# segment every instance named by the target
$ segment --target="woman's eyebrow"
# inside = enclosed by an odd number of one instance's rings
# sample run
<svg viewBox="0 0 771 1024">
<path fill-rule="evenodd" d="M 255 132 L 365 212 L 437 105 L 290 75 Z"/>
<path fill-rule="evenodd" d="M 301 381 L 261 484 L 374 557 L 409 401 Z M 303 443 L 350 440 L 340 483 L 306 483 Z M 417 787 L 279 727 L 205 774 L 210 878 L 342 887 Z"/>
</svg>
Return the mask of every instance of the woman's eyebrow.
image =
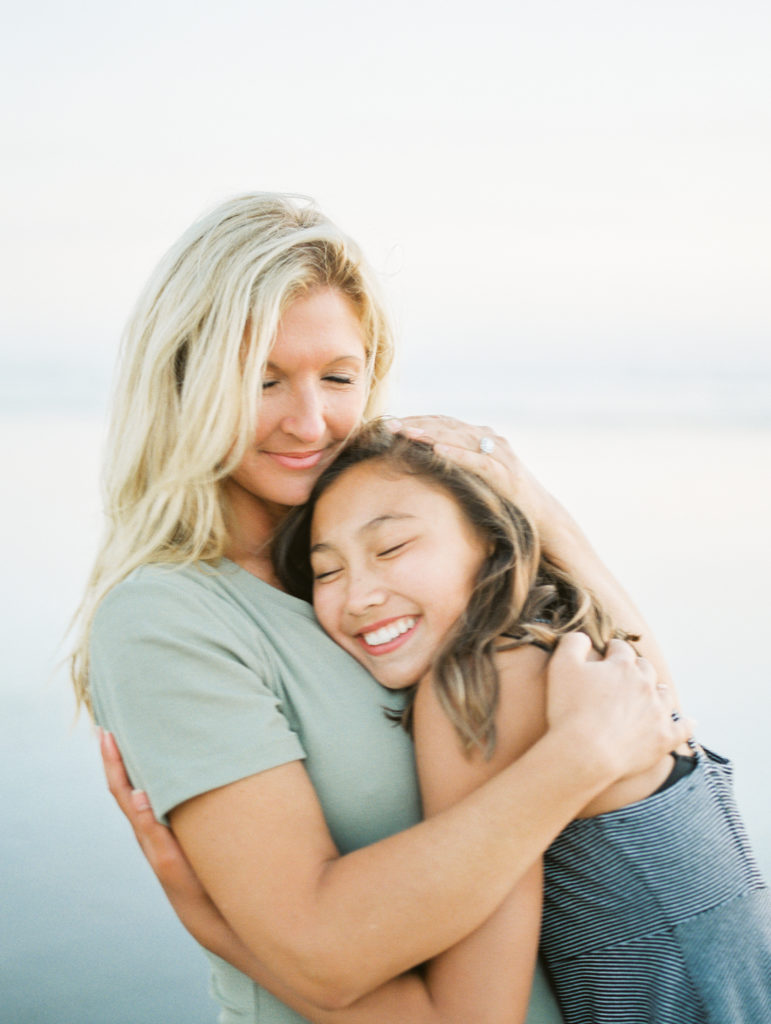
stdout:
<svg viewBox="0 0 771 1024">
<path fill-rule="evenodd" d="M 370 520 L 358 528 L 355 532 L 358 534 L 364 534 L 373 531 L 386 522 L 407 520 L 417 518 L 413 515 L 408 513 L 385 513 Z M 311 546 L 309 554 L 325 551 L 334 550 L 334 545 L 322 540 Z"/>
<path fill-rule="evenodd" d="M 336 355 L 327 362 L 322 369 L 326 369 L 337 364 L 348 362 L 354 363 L 364 366 L 365 360 L 361 355 L 353 354 L 343 354 Z M 280 371 L 281 367 L 272 361 L 268 360 L 265 365 L 266 370 Z"/>
</svg>

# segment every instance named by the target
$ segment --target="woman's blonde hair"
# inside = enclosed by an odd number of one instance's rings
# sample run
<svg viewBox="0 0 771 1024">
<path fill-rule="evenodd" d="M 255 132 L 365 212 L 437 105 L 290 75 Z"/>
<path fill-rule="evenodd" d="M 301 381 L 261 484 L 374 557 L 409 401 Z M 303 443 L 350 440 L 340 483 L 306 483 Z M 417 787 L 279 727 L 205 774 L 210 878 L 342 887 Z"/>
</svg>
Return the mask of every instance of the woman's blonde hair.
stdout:
<svg viewBox="0 0 771 1024">
<path fill-rule="evenodd" d="M 309 556 L 313 510 L 321 495 L 350 467 L 373 461 L 384 474 L 411 475 L 445 491 L 455 502 L 489 551 L 477 576 L 468 606 L 446 638 L 432 665 L 434 682 L 441 705 L 455 728 L 466 752 L 478 747 L 489 757 L 495 746 L 495 714 L 499 695 L 495 652 L 532 643 L 551 651 L 562 634 L 581 630 L 588 634 L 595 649 L 603 654 L 610 638 L 640 639 L 617 628 L 595 597 L 542 551 L 536 529 L 522 510 L 498 494 L 482 478 L 435 454 L 431 447 L 393 433 L 376 421 L 359 431 L 317 481 L 307 503 L 288 514 L 275 536 L 272 554 L 279 580 L 291 593 L 311 601 L 314 581 Z M 411 726 L 411 703 L 398 717 L 408 730 Z"/>
<path fill-rule="evenodd" d="M 158 562 L 179 564 L 219 558 L 225 550 L 227 535 L 223 480 L 240 461 L 256 428 L 264 369 L 283 313 L 293 302 L 318 288 L 335 288 L 349 299 L 359 318 L 365 343 L 369 389 L 365 416 L 377 413 L 393 352 L 393 334 L 377 284 L 358 247 L 304 197 L 255 192 L 231 199 L 198 220 L 168 252 L 150 279 L 128 323 L 122 341 L 104 465 L 105 532 L 75 623 L 79 631 L 72 659 L 72 676 L 78 701 L 90 707 L 88 683 L 88 644 L 94 613 L 106 593 L 139 565 Z"/>
</svg>

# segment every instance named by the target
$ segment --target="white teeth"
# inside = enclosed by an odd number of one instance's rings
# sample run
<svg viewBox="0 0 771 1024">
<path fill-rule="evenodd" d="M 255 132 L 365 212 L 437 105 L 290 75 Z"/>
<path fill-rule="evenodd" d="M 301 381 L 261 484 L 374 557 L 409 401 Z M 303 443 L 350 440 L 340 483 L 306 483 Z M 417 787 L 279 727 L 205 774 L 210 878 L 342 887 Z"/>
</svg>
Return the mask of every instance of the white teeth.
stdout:
<svg viewBox="0 0 771 1024">
<path fill-rule="evenodd" d="M 361 635 L 368 646 L 379 646 L 395 639 L 415 626 L 416 620 L 414 617 L 404 617 L 393 622 L 370 633 L 365 633 Z"/>
</svg>

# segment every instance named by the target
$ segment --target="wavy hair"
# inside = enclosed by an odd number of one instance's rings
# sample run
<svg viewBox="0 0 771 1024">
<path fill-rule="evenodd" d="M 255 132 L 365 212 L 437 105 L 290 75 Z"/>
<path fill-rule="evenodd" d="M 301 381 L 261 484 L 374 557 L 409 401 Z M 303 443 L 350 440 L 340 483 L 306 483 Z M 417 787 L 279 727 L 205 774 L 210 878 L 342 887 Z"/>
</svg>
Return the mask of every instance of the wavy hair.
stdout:
<svg viewBox="0 0 771 1024">
<path fill-rule="evenodd" d="M 468 752 L 477 747 L 488 757 L 495 747 L 495 719 L 499 690 L 495 653 L 531 643 L 551 651 L 562 634 L 581 630 L 588 634 L 595 649 L 603 654 L 610 638 L 640 639 L 617 628 L 595 597 L 542 551 L 535 527 L 521 509 L 494 491 L 482 478 L 435 454 L 430 446 L 391 432 L 379 421 L 362 428 L 318 479 L 306 505 L 293 509 L 277 530 L 273 548 L 274 566 L 283 585 L 295 595 L 311 601 L 314 581 L 309 558 L 312 513 L 321 495 L 349 468 L 369 461 L 375 462 L 384 475 L 413 476 L 443 490 L 454 500 L 489 551 L 479 571 L 468 605 L 446 638 L 433 663 L 433 682 L 440 702 Z M 412 702 L 405 711 L 395 716 L 410 730 Z"/>
<path fill-rule="evenodd" d="M 357 312 L 364 336 L 369 384 L 366 417 L 377 412 L 393 352 L 393 334 L 379 288 L 358 247 L 305 197 L 254 192 L 234 198 L 197 220 L 167 253 L 145 287 L 124 332 L 118 364 L 112 413 L 104 457 L 103 486 L 106 527 L 83 600 L 73 623 L 78 636 L 71 659 L 71 673 L 78 702 L 90 708 L 88 681 L 88 644 L 94 613 L 106 593 L 139 565 L 149 563 L 181 564 L 221 557 L 227 544 L 227 511 L 223 481 L 241 460 L 258 421 L 262 376 L 283 313 L 297 299 L 320 287 L 335 288 L 347 297 Z"/>
</svg>

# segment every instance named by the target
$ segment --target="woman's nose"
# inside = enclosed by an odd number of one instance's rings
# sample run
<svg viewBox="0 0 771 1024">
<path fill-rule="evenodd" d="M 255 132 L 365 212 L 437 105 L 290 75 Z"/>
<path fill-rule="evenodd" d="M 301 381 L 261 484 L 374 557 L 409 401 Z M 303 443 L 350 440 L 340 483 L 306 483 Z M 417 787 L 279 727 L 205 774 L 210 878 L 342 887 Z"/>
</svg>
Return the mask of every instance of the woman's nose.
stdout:
<svg viewBox="0 0 771 1024">
<path fill-rule="evenodd" d="M 322 437 L 326 429 L 326 424 L 323 399 L 314 388 L 310 387 L 293 394 L 291 398 L 291 404 L 282 422 L 282 428 L 285 433 L 289 433 L 307 443 L 311 443 Z"/>
</svg>

